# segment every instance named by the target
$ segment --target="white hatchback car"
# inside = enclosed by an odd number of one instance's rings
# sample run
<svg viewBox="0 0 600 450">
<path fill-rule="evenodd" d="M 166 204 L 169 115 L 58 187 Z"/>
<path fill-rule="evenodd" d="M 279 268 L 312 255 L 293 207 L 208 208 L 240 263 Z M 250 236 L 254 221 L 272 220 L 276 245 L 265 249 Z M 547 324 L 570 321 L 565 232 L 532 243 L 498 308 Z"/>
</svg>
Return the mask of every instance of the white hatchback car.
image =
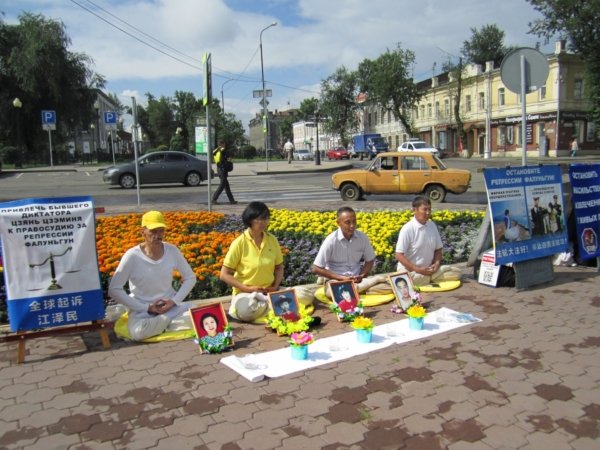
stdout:
<svg viewBox="0 0 600 450">
<path fill-rule="evenodd" d="M 424 141 L 412 140 L 402 143 L 397 149 L 397 151 L 415 151 L 428 152 L 432 153 L 436 156 L 440 156 L 439 150 L 431 146 L 431 145 Z"/>
<path fill-rule="evenodd" d="M 309 150 L 305 149 L 299 149 L 294 152 L 293 156 L 295 160 L 312 160 L 313 158 L 312 154 Z"/>
</svg>

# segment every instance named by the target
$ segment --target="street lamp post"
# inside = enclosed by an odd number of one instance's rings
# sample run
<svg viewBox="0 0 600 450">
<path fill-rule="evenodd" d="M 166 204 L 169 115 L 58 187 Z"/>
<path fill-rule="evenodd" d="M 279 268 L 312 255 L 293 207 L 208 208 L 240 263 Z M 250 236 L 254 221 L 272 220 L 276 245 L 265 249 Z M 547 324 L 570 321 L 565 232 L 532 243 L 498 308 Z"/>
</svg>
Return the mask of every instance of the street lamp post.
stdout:
<svg viewBox="0 0 600 450">
<path fill-rule="evenodd" d="M 233 79 L 227 79 L 227 80 L 223 82 L 221 89 L 221 98 L 222 102 L 221 105 L 223 114 L 225 114 L 224 101 L 224 87 L 228 82 L 233 81 L 235 80 Z"/>
<path fill-rule="evenodd" d="M 97 135 L 96 146 L 96 151 L 97 161 L 99 164 L 100 160 L 100 142 L 101 144 L 100 136 L 99 115 L 100 104 L 99 103 L 97 99 L 94 103 L 95 114 L 96 128 Z"/>
<path fill-rule="evenodd" d="M 262 90 L 263 121 L 263 133 L 266 135 L 264 140 L 265 144 L 266 167 L 268 171 L 268 162 L 269 156 L 268 149 L 269 133 L 266 97 L 265 85 L 264 70 L 263 57 L 262 36 L 263 32 L 272 27 L 277 25 L 276 20 L 268 26 L 261 30 L 260 35 L 260 46 L 261 68 Z"/>
<path fill-rule="evenodd" d="M 90 126 L 93 144 L 92 153 L 91 151 L 90 159 L 89 163 L 91 164 L 93 159 L 93 155 L 95 152 L 97 156 L 98 153 L 97 150 L 96 139 L 95 128 L 96 128 L 95 124 L 92 123 Z"/>
<path fill-rule="evenodd" d="M 13 99 L 13 105 L 16 111 L 17 131 L 17 153 L 15 161 L 15 168 L 22 168 L 22 163 L 21 140 L 21 126 L 20 113 L 22 106 L 22 101 L 18 98 Z"/>
</svg>

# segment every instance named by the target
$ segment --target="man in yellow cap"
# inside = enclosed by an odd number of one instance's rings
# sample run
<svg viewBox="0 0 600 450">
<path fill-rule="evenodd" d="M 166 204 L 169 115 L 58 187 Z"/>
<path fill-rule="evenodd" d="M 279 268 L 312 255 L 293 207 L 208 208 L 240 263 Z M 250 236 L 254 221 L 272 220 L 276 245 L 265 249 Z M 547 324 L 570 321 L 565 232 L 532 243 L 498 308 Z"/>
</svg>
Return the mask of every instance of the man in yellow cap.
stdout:
<svg viewBox="0 0 600 450">
<path fill-rule="evenodd" d="M 195 274 L 177 247 L 163 241 L 166 225 L 163 215 L 158 211 L 150 211 L 142 216 L 141 231 L 144 242 L 128 250 L 122 258 L 111 280 L 107 294 L 114 300 L 128 308 L 129 312 L 128 327 L 130 337 L 134 340 L 142 340 L 158 335 L 167 330 L 171 331 L 193 327 L 187 312 L 191 305 L 182 303 L 196 283 Z M 174 269 L 181 274 L 181 284 L 177 292 L 173 287 L 173 273 Z M 126 283 L 129 287 L 129 294 L 123 289 Z"/>
</svg>

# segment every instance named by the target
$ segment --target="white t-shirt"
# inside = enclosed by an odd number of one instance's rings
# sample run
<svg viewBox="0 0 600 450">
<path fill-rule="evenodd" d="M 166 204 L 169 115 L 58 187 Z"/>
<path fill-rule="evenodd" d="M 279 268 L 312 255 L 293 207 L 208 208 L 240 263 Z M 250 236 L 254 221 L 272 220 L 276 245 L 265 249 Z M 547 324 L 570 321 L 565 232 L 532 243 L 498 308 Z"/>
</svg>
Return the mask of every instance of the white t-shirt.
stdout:
<svg viewBox="0 0 600 450">
<path fill-rule="evenodd" d="M 429 220 L 424 225 L 419 222 L 413 217 L 410 221 L 403 226 L 400 231 L 396 248 L 396 252 L 403 253 L 406 258 L 418 266 L 428 266 L 433 262 L 434 252 L 443 246 L 439 232 L 435 223 Z M 398 271 L 409 271 L 400 263 L 398 263 Z"/>
<path fill-rule="evenodd" d="M 180 305 L 196 283 L 196 277 L 190 266 L 176 246 L 163 242 L 164 248 L 164 255 L 158 260 L 153 260 L 144 254 L 139 245 L 129 249 L 122 258 L 111 280 L 107 294 L 114 300 L 130 309 L 134 313 L 145 313 L 152 302 L 162 298 L 171 299 Z M 177 292 L 172 286 L 174 269 L 180 273 L 182 284 Z M 124 286 L 128 282 L 130 294 L 125 291 Z"/>
</svg>

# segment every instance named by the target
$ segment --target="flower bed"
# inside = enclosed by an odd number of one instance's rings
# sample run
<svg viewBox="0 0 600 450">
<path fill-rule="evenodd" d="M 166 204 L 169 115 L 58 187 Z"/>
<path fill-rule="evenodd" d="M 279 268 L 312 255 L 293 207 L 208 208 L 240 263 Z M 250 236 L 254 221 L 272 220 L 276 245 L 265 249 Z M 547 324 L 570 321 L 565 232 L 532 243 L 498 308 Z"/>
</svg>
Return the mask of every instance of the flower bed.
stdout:
<svg viewBox="0 0 600 450">
<path fill-rule="evenodd" d="M 199 211 L 195 212 L 166 212 L 165 217 L 168 224 L 165 240 L 178 246 L 196 274 L 198 281 L 189 297 L 194 299 L 213 298 L 229 294 L 230 290 L 218 277 L 224 257 L 232 241 L 244 229 L 240 216 L 211 212 Z M 323 238 L 337 227 L 334 211 L 296 211 L 272 209 L 269 229 L 279 240 L 285 256 L 284 285 L 289 286 L 316 282 L 316 278 L 311 272 L 311 267 Z M 106 292 L 110 278 L 124 253 L 127 249 L 141 242 L 140 225 L 141 214 L 120 215 L 97 217 L 97 251 L 103 291 Z M 399 229 L 413 216 L 411 210 L 397 211 L 383 210 L 370 212 L 357 212 L 358 228 L 369 236 L 377 256 L 374 273 L 395 272 L 396 262 L 394 256 Z M 444 263 L 462 262 L 467 259 L 485 213 L 469 211 L 443 211 L 433 212 L 432 219 L 439 227 L 444 247 Z M 5 318 L 5 310 L 2 285 L 0 288 L 0 317 Z"/>
</svg>

